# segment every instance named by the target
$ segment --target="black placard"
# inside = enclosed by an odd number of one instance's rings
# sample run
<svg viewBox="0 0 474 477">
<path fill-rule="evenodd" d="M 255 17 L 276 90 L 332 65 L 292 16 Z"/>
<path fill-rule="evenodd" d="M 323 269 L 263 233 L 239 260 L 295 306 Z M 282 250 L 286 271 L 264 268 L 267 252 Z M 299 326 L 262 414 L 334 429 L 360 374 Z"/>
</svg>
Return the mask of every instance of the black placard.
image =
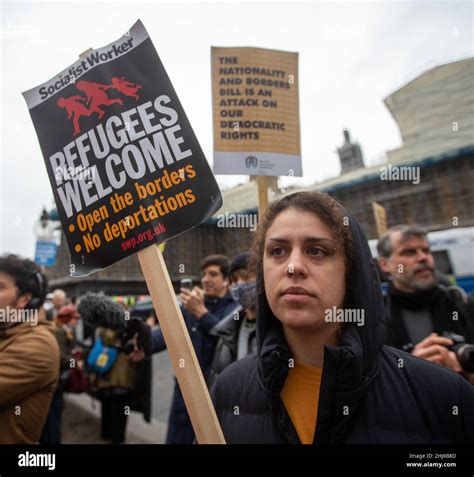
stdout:
<svg viewBox="0 0 474 477">
<path fill-rule="evenodd" d="M 155 243 L 162 242 L 197 225 L 215 213 L 222 206 L 222 197 L 214 177 L 168 76 L 142 23 L 138 21 L 123 37 L 108 46 L 90 52 L 51 80 L 24 93 L 39 140 L 61 221 L 71 253 L 71 276 L 83 276 L 104 268 Z"/>
</svg>

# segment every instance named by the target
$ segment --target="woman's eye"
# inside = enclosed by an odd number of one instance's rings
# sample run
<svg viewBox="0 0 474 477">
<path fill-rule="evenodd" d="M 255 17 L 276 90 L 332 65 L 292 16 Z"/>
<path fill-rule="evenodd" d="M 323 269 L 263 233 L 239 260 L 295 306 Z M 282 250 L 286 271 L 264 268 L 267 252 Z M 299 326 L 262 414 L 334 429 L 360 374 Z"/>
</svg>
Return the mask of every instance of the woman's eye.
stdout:
<svg viewBox="0 0 474 477">
<path fill-rule="evenodd" d="M 321 257 L 326 255 L 326 252 L 320 248 L 316 247 L 313 247 L 308 250 L 308 251 L 310 255 L 315 256 L 321 256 Z"/>
<path fill-rule="evenodd" d="M 281 247 L 276 247 L 271 250 L 271 255 L 275 256 L 279 256 L 283 255 L 284 251 Z"/>
</svg>

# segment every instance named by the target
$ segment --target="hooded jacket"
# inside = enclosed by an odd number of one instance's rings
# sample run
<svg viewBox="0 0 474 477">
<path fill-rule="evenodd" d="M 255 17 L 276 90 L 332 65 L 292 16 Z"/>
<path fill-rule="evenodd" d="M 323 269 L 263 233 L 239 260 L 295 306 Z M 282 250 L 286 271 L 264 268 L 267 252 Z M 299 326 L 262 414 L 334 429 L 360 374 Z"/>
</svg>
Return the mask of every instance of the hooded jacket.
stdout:
<svg viewBox="0 0 474 477">
<path fill-rule="evenodd" d="M 229 315 L 216 324 L 209 332 L 212 336 L 216 336 L 218 340 L 207 380 L 208 386 L 212 387 L 219 374 L 228 366 L 232 363 L 237 360 L 238 344 L 240 327 L 242 326 L 245 319 L 246 313 L 245 309 L 241 305 Z M 256 330 L 253 328 L 248 337 L 248 354 L 252 353 L 256 348 Z"/>
<path fill-rule="evenodd" d="M 27 322 L 17 324 L 0 332 L 0 444 L 31 444 L 38 443 L 44 423 L 48 413 L 53 394 L 57 386 L 59 371 L 59 349 L 54 334 L 54 323 L 45 320 L 44 313 L 40 312 L 37 325 L 33 326 Z"/>
<path fill-rule="evenodd" d="M 385 333 L 384 305 L 378 278 L 366 239 L 359 225 L 349 213 L 355 260 L 354 272 L 350 279 L 346 300 L 346 308 L 364 310 L 365 322 L 363 327 L 353 323 L 345 323 L 338 346 L 325 345 L 324 359 L 314 443 L 331 444 L 377 444 L 474 443 L 474 389 L 463 378 L 447 369 L 384 345 Z M 280 396 L 288 372 L 288 361 L 293 357 L 284 336 L 281 324 L 273 314 L 263 291 L 258 297 L 257 326 L 257 352 L 230 365 L 219 377 L 212 391 L 212 395 L 218 417 L 227 443 L 268 444 L 301 443 Z"/>
</svg>

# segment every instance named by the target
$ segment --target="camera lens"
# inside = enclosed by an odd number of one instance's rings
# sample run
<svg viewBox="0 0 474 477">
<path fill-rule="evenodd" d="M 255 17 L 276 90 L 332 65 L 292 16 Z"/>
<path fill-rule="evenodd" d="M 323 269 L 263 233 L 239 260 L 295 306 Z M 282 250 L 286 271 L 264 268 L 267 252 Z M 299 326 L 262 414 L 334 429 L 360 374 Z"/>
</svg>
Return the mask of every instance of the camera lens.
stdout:
<svg viewBox="0 0 474 477">
<path fill-rule="evenodd" d="M 461 344 L 456 347 L 456 352 L 460 363 L 463 368 L 468 372 L 474 372 L 474 345 L 470 344 Z"/>
<path fill-rule="evenodd" d="M 122 350 L 126 355 L 130 355 L 134 350 L 134 345 L 132 342 L 128 342 L 123 346 Z"/>
</svg>

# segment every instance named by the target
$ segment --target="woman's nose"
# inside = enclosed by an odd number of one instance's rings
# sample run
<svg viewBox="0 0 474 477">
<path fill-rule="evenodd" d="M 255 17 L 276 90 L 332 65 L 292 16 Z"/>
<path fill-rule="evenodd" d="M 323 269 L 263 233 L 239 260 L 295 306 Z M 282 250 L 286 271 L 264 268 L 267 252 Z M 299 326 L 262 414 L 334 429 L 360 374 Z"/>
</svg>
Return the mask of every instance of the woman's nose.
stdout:
<svg viewBox="0 0 474 477">
<path fill-rule="evenodd" d="M 307 270 L 306 266 L 305 259 L 303 252 L 299 249 L 293 249 L 289 257 L 287 264 L 287 272 L 291 274 L 306 274 Z"/>
</svg>

